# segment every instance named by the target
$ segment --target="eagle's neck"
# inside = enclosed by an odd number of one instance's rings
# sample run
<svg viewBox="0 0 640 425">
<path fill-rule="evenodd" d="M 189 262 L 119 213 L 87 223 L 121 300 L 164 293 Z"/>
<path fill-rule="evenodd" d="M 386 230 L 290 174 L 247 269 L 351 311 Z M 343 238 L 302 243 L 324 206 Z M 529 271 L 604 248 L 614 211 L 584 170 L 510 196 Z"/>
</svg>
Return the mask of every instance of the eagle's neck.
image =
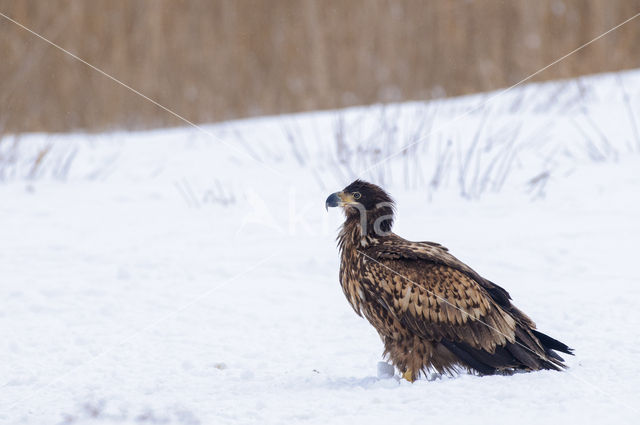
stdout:
<svg viewBox="0 0 640 425">
<path fill-rule="evenodd" d="M 366 220 L 361 220 L 359 212 L 349 211 L 346 212 L 346 219 L 338 235 L 338 246 L 342 252 L 354 249 L 366 248 L 370 246 L 378 244 L 380 240 L 390 233 L 393 221 L 392 210 L 386 211 L 376 211 L 376 214 L 368 212 Z"/>
<path fill-rule="evenodd" d="M 366 238 L 363 238 L 362 229 L 359 221 L 348 218 L 343 225 L 338 235 L 338 243 L 339 249 L 343 252 L 357 249 L 367 243 Z"/>
</svg>

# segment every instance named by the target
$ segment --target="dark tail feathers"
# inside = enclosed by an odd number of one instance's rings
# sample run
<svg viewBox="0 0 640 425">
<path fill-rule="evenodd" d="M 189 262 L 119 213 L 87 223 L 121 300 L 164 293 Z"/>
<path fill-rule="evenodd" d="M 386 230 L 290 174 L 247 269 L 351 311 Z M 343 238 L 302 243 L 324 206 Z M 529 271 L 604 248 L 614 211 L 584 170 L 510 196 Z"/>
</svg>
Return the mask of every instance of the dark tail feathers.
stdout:
<svg viewBox="0 0 640 425">
<path fill-rule="evenodd" d="M 536 336 L 544 348 L 546 353 L 550 356 L 558 360 L 563 361 L 562 357 L 555 353 L 553 350 L 568 354 L 573 356 L 573 349 L 570 348 L 565 344 L 545 334 L 534 329 L 531 329 L 532 333 Z"/>
<path fill-rule="evenodd" d="M 476 349 L 463 342 L 456 342 L 441 340 L 441 344 L 458 357 L 461 362 L 483 375 L 492 375 L 496 373 L 513 371 L 519 369 L 537 370 L 544 369 L 560 370 L 564 367 L 562 358 L 553 350 L 572 355 L 573 350 L 563 343 L 538 331 L 531 329 L 529 334 L 518 328 L 516 332 L 516 343 L 508 343 L 503 347 L 497 347 L 493 354 L 480 349 Z M 546 361 L 537 347 L 539 345 L 534 341 L 533 336 L 538 339 L 547 357 Z"/>
</svg>

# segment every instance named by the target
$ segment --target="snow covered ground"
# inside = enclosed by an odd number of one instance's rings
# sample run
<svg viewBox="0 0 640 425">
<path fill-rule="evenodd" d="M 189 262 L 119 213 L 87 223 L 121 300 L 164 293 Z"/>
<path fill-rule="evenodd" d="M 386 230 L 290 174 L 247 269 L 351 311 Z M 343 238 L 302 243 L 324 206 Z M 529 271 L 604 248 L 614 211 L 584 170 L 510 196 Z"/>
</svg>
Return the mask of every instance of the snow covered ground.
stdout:
<svg viewBox="0 0 640 425">
<path fill-rule="evenodd" d="M 496 93 L 430 102 L 361 108 L 224 123 L 199 129 L 178 129 L 133 133 L 6 136 L 0 146 L 0 289 L 0 424 L 54 424 L 169 423 L 184 424 L 505 423 L 635 423 L 640 412 L 640 276 L 637 245 L 640 238 L 640 144 L 636 126 L 640 121 L 640 71 L 521 87 L 477 107 Z M 540 329 L 574 347 L 576 356 L 568 359 L 570 370 L 494 377 L 457 376 L 413 383 L 376 377 L 383 347 L 374 329 L 352 312 L 337 282 L 338 258 L 334 240 L 341 218 L 338 211 L 324 212 L 325 196 L 345 186 L 357 175 L 382 184 L 396 197 L 399 214 L 395 232 L 410 239 L 439 241 L 482 274 L 508 289 L 516 304 L 535 319 Z"/>
</svg>

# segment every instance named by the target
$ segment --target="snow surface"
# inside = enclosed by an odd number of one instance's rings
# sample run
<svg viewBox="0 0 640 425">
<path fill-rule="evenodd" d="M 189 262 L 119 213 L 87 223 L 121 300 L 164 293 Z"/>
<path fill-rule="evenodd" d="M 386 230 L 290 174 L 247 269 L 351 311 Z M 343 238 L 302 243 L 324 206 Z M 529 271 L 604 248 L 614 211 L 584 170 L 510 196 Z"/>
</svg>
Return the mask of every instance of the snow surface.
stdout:
<svg viewBox="0 0 640 425">
<path fill-rule="evenodd" d="M 131 133 L 6 136 L 0 145 L 0 295 L 4 301 L 0 316 L 0 424 L 54 424 L 169 423 L 188 424 L 531 423 L 636 423 L 640 407 L 640 273 L 637 260 L 640 235 L 640 145 L 634 129 L 634 111 L 639 111 L 640 71 L 521 87 L 492 100 L 487 108 L 476 108 L 492 94 L 434 101 L 248 120 L 205 127 L 215 138 L 191 128 Z M 352 312 L 337 281 L 338 259 L 335 238 L 341 214 L 323 209 L 326 195 L 345 186 L 356 174 L 386 185 L 398 202 L 397 233 L 410 239 L 439 241 L 482 274 L 508 289 L 517 305 L 534 318 L 541 330 L 573 346 L 576 356 L 567 359 L 570 370 L 489 377 L 464 375 L 408 383 L 385 375 L 381 342 L 371 326 Z M 377 167 L 372 165 L 436 129 L 427 139 Z M 52 148 L 36 168 L 35 155 L 46 145 Z"/>
</svg>

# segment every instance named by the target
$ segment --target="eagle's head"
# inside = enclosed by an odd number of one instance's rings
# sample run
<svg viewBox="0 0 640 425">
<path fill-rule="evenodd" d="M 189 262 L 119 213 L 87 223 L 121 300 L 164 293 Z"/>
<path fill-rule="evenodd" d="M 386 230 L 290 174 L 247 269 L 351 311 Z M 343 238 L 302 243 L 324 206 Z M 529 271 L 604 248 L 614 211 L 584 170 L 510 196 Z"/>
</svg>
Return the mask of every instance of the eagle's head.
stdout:
<svg viewBox="0 0 640 425">
<path fill-rule="evenodd" d="M 376 185 L 360 180 L 355 180 L 341 191 L 331 194 L 327 199 L 325 204 L 326 208 L 331 207 L 342 207 L 347 218 L 347 222 L 351 220 L 360 220 L 361 224 L 366 226 L 366 233 L 371 234 L 389 232 L 393 223 L 394 205 L 394 200 L 383 189 Z"/>
</svg>

